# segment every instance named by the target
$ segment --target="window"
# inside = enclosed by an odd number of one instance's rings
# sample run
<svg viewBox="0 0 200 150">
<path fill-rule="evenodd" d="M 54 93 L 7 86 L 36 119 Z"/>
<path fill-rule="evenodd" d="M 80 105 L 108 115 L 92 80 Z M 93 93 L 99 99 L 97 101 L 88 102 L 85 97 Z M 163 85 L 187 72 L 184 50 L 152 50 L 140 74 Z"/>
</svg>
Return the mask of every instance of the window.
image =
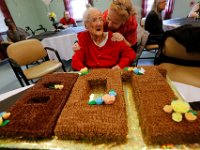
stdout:
<svg viewBox="0 0 200 150">
<path fill-rule="evenodd" d="M 154 0 L 148 0 L 147 5 L 147 15 L 150 10 L 151 10 Z"/>
<path fill-rule="evenodd" d="M 69 9 L 70 7 L 70 12 L 72 16 L 72 18 L 73 18 L 77 21 L 81 21 L 82 19 L 83 14 L 86 9 L 86 4 L 88 4 L 88 0 L 71 0 L 70 2 Z"/>
</svg>

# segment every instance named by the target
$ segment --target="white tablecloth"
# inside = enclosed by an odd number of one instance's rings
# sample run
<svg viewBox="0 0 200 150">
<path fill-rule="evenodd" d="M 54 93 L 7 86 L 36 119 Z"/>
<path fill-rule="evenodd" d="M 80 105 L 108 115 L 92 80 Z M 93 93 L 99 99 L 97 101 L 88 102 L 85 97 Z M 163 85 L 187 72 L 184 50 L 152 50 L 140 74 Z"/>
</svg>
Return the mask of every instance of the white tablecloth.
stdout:
<svg viewBox="0 0 200 150">
<path fill-rule="evenodd" d="M 179 93 L 186 102 L 193 102 L 200 101 L 200 88 L 198 87 L 197 87 L 190 85 L 178 82 L 173 81 L 172 83 L 173 83 Z"/>
<path fill-rule="evenodd" d="M 33 86 L 35 84 L 33 84 L 23 87 L 10 91 L 3 94 L 0 94 L 0 101 L 6 100 L 5 99 L 17 94 L 18 93 L 27 89 Z"/>
<path fill-rule="evenodd" d="M 76 33 L 72 33 L 70 34 L 69 34 L 57 36 L 46 38 L 42 40 L 42 43 L 44 47 L 49 47 L 53 48 L 57 50 L 61 58 L 62 59 L 67 60 L 71 59 L 74 52 L 73 51 L 72 47 L 74 43 L 77 39 L 77 35 Z M 48 52 L 49 58 L 52 59 L 56 59 L 56 57 L 54 53 L 49 51 Z"/>
<path fill-rule="evenodd" d="M 176 18 L 165 20 L 163 22 L 163 27 L 165 31 L 170 30 L 171 30 L 178 27 L 183 25 L 190 24 L 195 27 L 200 27 L 200 21 L 196 19 L 187 17 L 183 17 L 185 18 Z"/>
</svg>

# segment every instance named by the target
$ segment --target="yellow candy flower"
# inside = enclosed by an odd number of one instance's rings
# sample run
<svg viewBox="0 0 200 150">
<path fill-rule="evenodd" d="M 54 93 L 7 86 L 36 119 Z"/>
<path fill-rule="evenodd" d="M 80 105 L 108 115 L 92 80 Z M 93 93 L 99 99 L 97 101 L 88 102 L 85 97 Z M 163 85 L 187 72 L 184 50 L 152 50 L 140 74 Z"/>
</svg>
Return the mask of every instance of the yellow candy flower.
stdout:
<svg viewBox="0 0 200 150">
<path fill-rule="evenodd" d="M 197 116 L 195 115 L 191 112 L 189 112 L 185 113 L 185 115 L 186 121 L 187 119 L 190 123 L 191 122 L 197 119 Z"/>
<path fill-rule="evenodd" d="M 175 100 L 171 102 L 171 105 L 174 111 L 178 113 L 187 113 L 185 112 L 189 111 L 190 107 L 190 105 L 186 102 L 179 100 Z"/>
<path fill-rule="evenodd" d="M 180 113 L 175 112 L 173 113 L 172 114 L 172 120 L 176 121 L 177 122 L 181 122 L 182 120 L 182 114 Z"/>
<path fill-rule="evenodd" d="M 171 105 L 165 105 L 163 108 L 163 110 L 167 113 L 172 113 L 173 109 Z"/>
</svg>

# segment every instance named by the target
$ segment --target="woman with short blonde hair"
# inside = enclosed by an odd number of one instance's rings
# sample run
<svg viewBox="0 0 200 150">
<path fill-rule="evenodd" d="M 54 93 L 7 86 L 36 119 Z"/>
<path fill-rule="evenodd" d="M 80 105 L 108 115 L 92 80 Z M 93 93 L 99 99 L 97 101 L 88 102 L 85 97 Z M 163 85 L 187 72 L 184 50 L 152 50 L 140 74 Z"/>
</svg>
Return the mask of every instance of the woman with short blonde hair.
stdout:
<svg viewBox="0 0 200 150">
<path fill-rule="evenodd" d="M 136 15 L 136 11 L 131 0 L 113 0 L 108 9 L 103 13 L 104 23 L 104 31 L 110 31 L 118 33 L 118 36 L 125 41 L 127 45 L 134 47 L 133 49 L 136 50 L 135 48 L 137 44 L 137 21 L 135 15 Z"/>
<path fill-rule="evenodd" d="M 122 19 L 123 19 L 127 20 L 130 15 L 136 15 L 136 11 L 134 7 L 133 6 L 132 2 L 129 0 L 113 0 L 113 1 L 110 6 L 110 9 L 116 12 L 121 18 Z"/>
</svg>

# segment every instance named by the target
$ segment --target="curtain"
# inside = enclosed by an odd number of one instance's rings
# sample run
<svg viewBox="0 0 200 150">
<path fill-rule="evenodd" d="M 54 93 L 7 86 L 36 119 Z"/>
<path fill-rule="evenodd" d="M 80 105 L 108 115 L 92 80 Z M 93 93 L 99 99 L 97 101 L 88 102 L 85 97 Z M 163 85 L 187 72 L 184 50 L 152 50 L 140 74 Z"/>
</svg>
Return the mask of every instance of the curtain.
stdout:
<svg viewBox="0 0 200 150">
<path fill-rule="evenodd" d="M 173 12 L 175 0 L 168 0 L 167 3 L 166 8 L 164 12 L 164 19 L 170 19 Z M 148 6 L 148 1 L 150 0 L 142 0 L 142 7 L 141 16 L 142 18 L 146 16 L 147 14 L 147 8 L 151 6 Z"/>
<path fill-rule="evenodd" d="M 93 0 L 63 0 L 64 4 L 65 10 L 69 11 L 71 17 L 75 19 L 77 21 L 81 21 L 82 19 L 83 12 L 85 11 L 85 7 L 87 3 L 91 3 L 89 4 L 93 5 Z M 77 10 L 78 8 L 78 12 Z"/>
<path fill-rule="evenodd" d="M 168 0 L 167 5 L 165 11 L 164 19 L 170 19 L 172 15 L 174 7 L 175 0 Z"/>
<path fill-rule="evenodd" d="M 89 3 L 92 5 L 90 6 L 95 6 L 93 4 L 93 0 L 88 0 L 88 4 Z"/>
<path fill-rule="evenodd" d="M 146 16 L 147 12 L 147 8 L 148 0 L 142 0 L 142 7 L 141 16 L 142 18 Z"/>
<path fill-rule="evenodd" d="M 70 0 L 63 0 L 64 2 L 65 10 L 69 11 L 69 8 Z"/>
<path fill-rule="evenodd" d="M 70 0 L 63 0 L 65 8 L 65 10 L 68 10 L 69 12 L 70 8 Z M 93 0 L 88 0 L 88 4 L 89 2 L 93 7 Z"/>
<path fill-rule="evenodd" d="M 5 0 L 0 0 L 0 8 L 5 18 L 9 18 L 13 20 L 8 8 L 5 2 Z"/>
</svg>

